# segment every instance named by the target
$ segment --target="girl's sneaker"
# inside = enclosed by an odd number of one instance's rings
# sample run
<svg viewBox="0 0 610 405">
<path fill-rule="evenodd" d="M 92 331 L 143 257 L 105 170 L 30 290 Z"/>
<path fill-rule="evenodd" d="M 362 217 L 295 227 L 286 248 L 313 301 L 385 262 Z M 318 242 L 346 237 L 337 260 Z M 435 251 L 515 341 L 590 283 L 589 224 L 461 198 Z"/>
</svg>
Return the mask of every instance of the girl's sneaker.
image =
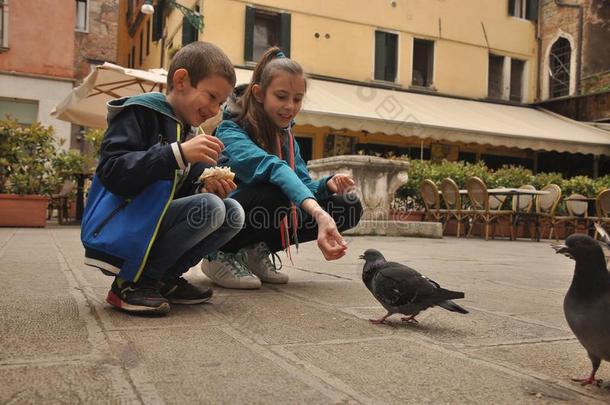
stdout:
<svg viewBox="0 0 610 405">
<path fill-rule="evenodd" d="M 289 277 L 287 274 L 278 272 L 282 268 L 282 264 L 278 257 L 279 262 L 279 267 L 276 267 L 274 259 L 273 263 L 270 257 L 271 253 L 265 242 L 261 242 L 243 250 L 247 258 L 246 263 L 248 270 L 257 276 L 262 282 L 276 284 L 284 284 L 289 281 Z M 274 258 L 277 257 L 274 253 Z"/>
<path fill-rule="evenodd" d="M 218 252 L 216 259 L 211 261 L 207 259 L 203 260 L 201 266 L 203 273 L 215 283 L 220 286 L 225 288 L 240 289 L 256 289 L 261 288 L 261 280 L 249 271 L 244 263 L 245 259 L 242 250 L 237 253 L 230 253 Z"/>
</svg>

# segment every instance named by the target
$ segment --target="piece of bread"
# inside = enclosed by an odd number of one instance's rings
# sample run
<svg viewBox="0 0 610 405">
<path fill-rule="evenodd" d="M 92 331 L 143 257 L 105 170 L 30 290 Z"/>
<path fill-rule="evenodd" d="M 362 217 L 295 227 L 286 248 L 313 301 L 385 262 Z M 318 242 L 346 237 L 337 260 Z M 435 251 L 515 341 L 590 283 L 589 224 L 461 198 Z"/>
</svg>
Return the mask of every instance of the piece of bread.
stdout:
<svg viewBox="0 0 610 405">
<path fill-rule="evenodd" d="M 213 179 L 220 180 L 218 179 L 233 180 L 236 173 L 231 172 L 230 167 L 215 166 L 217 167 L 206 168 L 201 175 L 199 179 L 202 183 L 207 179 Z"/>
</svg>

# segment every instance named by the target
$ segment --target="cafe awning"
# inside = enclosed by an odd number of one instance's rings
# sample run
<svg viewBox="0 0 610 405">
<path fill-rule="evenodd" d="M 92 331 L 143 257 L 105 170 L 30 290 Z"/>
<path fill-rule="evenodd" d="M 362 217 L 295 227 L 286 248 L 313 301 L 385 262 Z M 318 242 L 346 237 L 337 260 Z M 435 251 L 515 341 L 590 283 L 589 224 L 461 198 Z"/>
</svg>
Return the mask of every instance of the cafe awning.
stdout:
<svg viewBox="0 0 610 405">
<path fill-rule="evenodd" d="M 395 134 L 439 141 L 470 143 L 513 148 L 604 155 L 610 155 L 610 132 L 575 121 L 540 108 L 510 105 L 415 93 L 314 79 L 309 79 L 307 93 L 302 111 L 297 118 L 297 123 L 375 133 Z M 249 81 L 251 70 L 237 69 L 239 84 Z"/>
</svg>

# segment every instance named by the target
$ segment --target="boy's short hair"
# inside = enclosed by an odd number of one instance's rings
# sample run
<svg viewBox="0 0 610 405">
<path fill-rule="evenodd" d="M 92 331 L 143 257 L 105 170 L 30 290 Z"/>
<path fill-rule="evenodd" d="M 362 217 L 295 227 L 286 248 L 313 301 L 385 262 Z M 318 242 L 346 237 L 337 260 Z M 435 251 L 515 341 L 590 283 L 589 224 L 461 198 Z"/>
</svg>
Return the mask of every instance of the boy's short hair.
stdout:
<svg viewBox="0 0 610 405">
<path fill-rule="evenodd" d="M 216 74 L 224 78 L 234 87 L 236 82 L 236 77 L 233 65 L 225 53 L 218 47 L 208 42 L 193 42 L 180 49 L 172 58 L 167 76 L 167 86 L 168 92 L 173 91 L 173 76 L 177 69 L 186 69 L 189 75 L 191 84 L 194 88 L 201 80 L 214 74 Z"/>
</svg>

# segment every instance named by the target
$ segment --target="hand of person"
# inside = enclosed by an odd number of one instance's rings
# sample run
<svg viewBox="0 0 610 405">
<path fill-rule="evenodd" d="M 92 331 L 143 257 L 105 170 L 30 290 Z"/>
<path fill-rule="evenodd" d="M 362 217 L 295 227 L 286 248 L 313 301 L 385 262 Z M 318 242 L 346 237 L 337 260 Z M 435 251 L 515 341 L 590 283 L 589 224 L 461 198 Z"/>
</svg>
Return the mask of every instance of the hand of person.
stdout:
<svg viewBox="0 0 610 405">
<path fill-rule="evenodd" d="M 210 178 L 205 180 L 203 187 L 201 188 L 201 192 L 214 194 L 223 199 L 227 197 L 230 193 L 236 189 L 237 187 L 236 183 L 232 180 L 224 179 L 218 179 Z"/>
<path fill-rule="evenodd" d="M 202 162 L 207 163 L 212 165 L 216 165 L 221 152 L 224 148 L 223 143 L 217 138 L 213 136 L 205 134 L 201 134 L 196 136 L 189 140 L 181 144 L 181 148 L 188 163 Z"/>
<path fill-rule="evenodd" d="M 355 183 L 351 176 L 344 174 L 337 174 L 330 178 L 327 182 L 327 188 L 331 193 L 344 194 L 348 191 L 353 187 L 354 187 Z"/>
<path fill-rule="evenodd" d="M 317 243 L 319 248 L 322 252 L 326 260 L 336 260 L 346 255 L 347 245 L 337 229 L 335 222 L 331 216 L 327 214 L 317 220 L 318 226 L 318 232 Z"/>
</svg>

